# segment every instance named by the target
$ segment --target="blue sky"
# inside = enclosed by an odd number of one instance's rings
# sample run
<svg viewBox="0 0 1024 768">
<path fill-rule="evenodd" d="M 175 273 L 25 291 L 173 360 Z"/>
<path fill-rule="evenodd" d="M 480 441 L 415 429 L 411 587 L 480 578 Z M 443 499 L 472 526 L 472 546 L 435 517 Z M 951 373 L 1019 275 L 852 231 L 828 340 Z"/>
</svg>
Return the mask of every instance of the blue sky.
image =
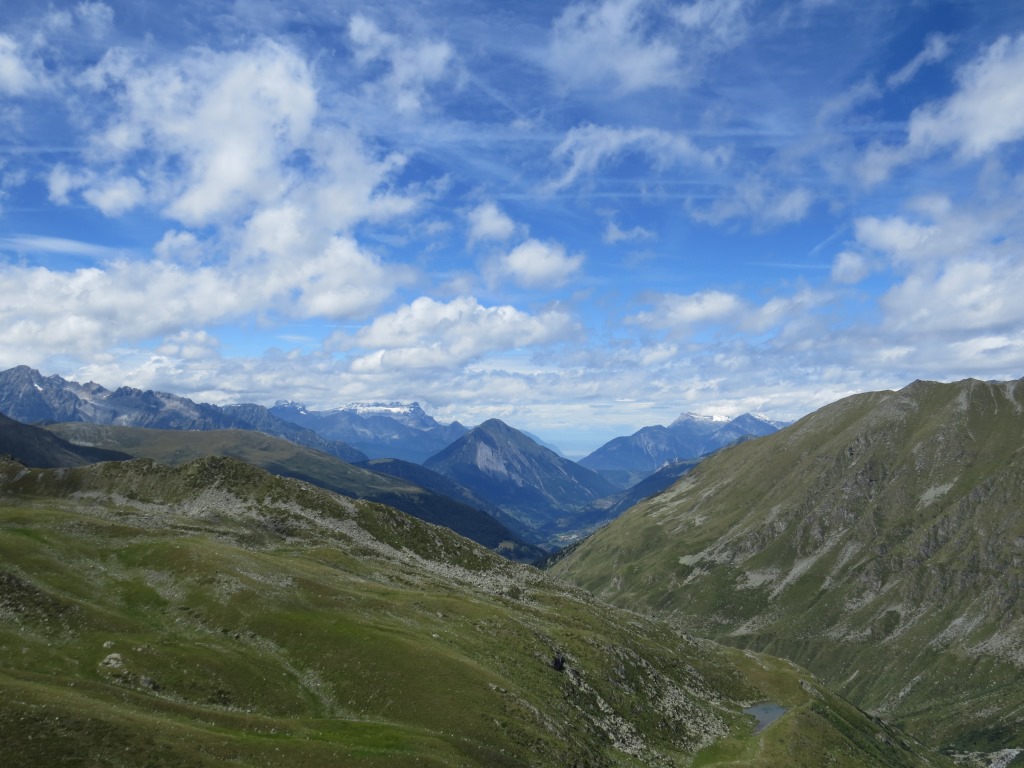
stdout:
<svg viewBox="0 0 1024 768">
<path fill-rule="evenodd" d="M 214 403 L 296 400 L 321 409 L 359 400 L 415 400 L 439 419 L 475 423 L 496 416 L 581 456 L 609 439 L 690 411 L 730 416 L 749 410 L 788 420 L 855 391 L 901 387 L 915 379 L 1018 378 L 1024 374 L 1024 11 L 1016 0 L 885 2 L 714 0 L 601 0 L 586 2 L 93 2 L 40 4 L 0 2 L 0 367 L 26 364 L 76 380 L 159 389 Z"/>
</svg>

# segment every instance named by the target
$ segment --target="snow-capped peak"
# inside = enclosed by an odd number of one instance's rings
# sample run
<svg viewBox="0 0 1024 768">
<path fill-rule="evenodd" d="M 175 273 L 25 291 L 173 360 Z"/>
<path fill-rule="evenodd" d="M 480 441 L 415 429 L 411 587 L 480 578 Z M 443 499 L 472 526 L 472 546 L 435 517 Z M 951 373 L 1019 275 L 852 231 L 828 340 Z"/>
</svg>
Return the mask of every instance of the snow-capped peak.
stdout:
<svg viewBox="0 0 1024 768">
<path fill-rule="evenodd" d="M 682 413 L 675 421 L 676 423 L 686 421 L 693 421 L 709 423 L 725 423 L 731 421 L 731 417 L 716 414 L 712 415 L 700 414 L 688 411 Z"/>
<path fill-rule="evenodd" d="M 404 403 L 394 401 L 390 402 L 353 402 L 332 410 L 354 412 L 360 415 L 377 414 L 382 414 L 390 416 L 416 414 L 422 411 L 418 402 Z"/>
</svg>

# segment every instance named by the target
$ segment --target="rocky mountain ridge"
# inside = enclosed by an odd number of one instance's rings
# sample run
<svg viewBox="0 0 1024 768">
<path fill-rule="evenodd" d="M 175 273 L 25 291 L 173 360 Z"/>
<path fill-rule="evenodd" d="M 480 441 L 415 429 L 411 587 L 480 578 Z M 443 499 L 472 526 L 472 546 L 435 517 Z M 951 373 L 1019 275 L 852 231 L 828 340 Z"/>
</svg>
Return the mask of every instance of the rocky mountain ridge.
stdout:
<svg viewBox="0 0 1024 768">
<path fill-rule="evenodd" d="M 744 438 L 764 436 L 778 430 L 784 423 L 770 420 L 763 416 L 746 413 L 732 419 L 720 416 L 710 416 L 684 412 L 667 427 L 659 425 L 644 427 L 631 435 L 616 437 L 579 461 L 581 465 L 598 472 L 623 489 L 634 484 L 667 464 L 697 459 Z"/>
<path fill-rule="evenodd" d="M 319 450 L 346 461 L 366 461 L 366 455 L 341 441 L 326 439 L 313 431 L 277 418 L 262 406 L 251 404 L 222 406 L 200 403 L 172 394 L 123 386 L 111 391 L 93 382 L 82 384 L 55 375 L 46 377 L 25 365 L 0 372 L 0 412 L 23 423 L 81 422 L 165 429 L 190 430 L 247 429 L 278 436 L 300 445 Z"/>
<path fill-rule="evenodd" d="M 403 479 L 394 473 L 376 471 L 372 462 L 358 466 L 273 436 L 245 430 L 222 430 L 200 431 L 163 430 L 72 422 L 49 426 L 44 434 L 60 435 L 80 450 L 108 449 L 107 458 L 148 458 L 173 467 L 203 457 L 231 457 L 281 476 L 298 479 L 347 497 L 385 504 L 426 522 L 444 526 L 512 560 L 535 563 L 543 554 L 542 550 L 522 541 L 493 515 L 479 507 L 468 493 L 462 496 L 457 486 L 421 467 L 411 478 Z M 23 430 L 36 429 L 20 424 Z"/>
<path fill-rule="evenodd" d="M 468 429 L 457 422 L 442 424 L 425 413 L 418 403 L 354 403 L 338 408 L 322 411 L 312 410 L 300 404 L 280 401 L 269 411 L 279 418 L 313 430 L 329 439 L 341 441 L 353 446 L 371 458 L 394 458 L 421 463 L 428 457 L 441 450 L 466 433 Z"/>
</svg>

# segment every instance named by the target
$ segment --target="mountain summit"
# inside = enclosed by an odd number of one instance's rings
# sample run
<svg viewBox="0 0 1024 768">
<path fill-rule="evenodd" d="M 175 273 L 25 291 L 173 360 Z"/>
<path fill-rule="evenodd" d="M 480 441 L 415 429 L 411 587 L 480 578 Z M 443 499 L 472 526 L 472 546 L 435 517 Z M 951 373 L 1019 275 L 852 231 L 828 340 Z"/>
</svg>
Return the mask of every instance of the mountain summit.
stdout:
<svg viewBox="0 0 1024 768">
<path fill-rule="evenodd" d="M 615 488 L 596 473 L 540 445 L 521 432 L 496 419 L 491 419 L 478 426 L 449 446 L 424 462 L 424 466 L 450 478 L 491 502 L 516 519 L 527 529 L 543 537 L 573 527 L 574 515 L 595 500 L 614 492 Z"/>
</svg>

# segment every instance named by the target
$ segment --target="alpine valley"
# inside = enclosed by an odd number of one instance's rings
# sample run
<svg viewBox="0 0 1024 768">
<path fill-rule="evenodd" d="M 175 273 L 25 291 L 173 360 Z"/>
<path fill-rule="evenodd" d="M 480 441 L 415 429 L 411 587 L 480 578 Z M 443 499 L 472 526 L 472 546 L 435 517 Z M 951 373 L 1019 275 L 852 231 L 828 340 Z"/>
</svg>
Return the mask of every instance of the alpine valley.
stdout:
<svg viewBox="0 0 1024 768">
<path fill-rule="evenodd" d="M 200 458 L 173 468 L 146 460 L 98 463 L 70 469 L 30 469 L 18 462 L 0 461 L 0 764 L 14 766 L 340 766 L 620 766 L 727 765 L 952 766 L 946 758 L 890 725 L 864 714 L 789 662 L 696 639 L 673 624 L 611 607 L 539 570 L 509 562 L 441 527 L 429 525 L 380 504 L 353 500 L 225 458 Z M 767 700 L 786 713 L 760 734 L 744 709 Z"/>
<path fill-rule="evenodd" d="M 213 406 L 166 393 L 71 382 L 21 366 L 0 377 L 0 490 L 0 765 L 607 766 L 1006 766 L 1024 764 L 1024 445 L 1024 382 L 928 384 L 846 398 L 785 427 L 748 414 L 729 421 L 685 414 L 668 427 L 650 427 L 611 442 L 577 464 L 497 419 L 472 427 L 439 424 L 415 404 L 356 404 L 319 412 L 296 404 Z"/>
</svg>

